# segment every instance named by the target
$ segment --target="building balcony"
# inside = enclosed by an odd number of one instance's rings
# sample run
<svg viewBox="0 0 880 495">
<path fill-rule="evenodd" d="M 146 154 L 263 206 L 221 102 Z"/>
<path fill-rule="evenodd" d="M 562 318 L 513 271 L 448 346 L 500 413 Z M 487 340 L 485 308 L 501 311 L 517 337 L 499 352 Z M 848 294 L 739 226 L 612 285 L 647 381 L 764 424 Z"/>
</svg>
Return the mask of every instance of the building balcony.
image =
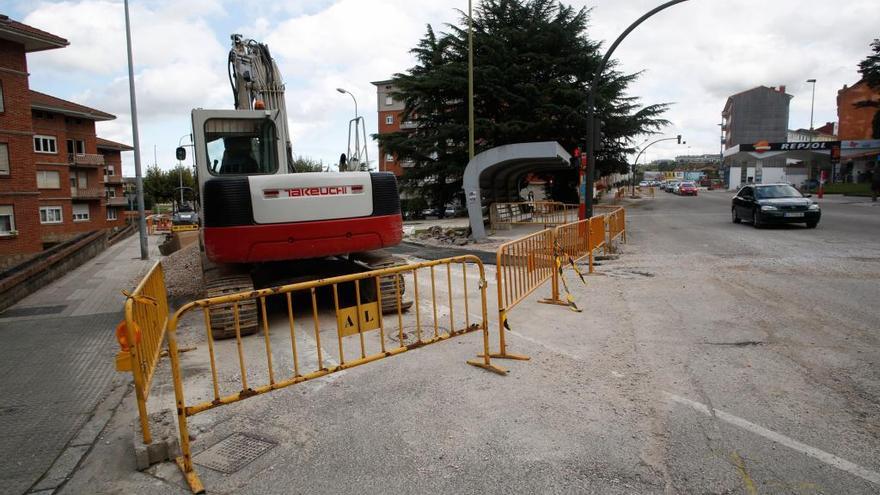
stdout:
<svg viewBox="0 0 880 495">
<path fill-rule="evenodd" d="M 108 197 L 106 202 L 108 206 L 128 206 L 128 200 L 124 197 Z"/>
<path fill-rule="evenodd" d="M 402 168 L 411 168 L 415 166 L 415 162 L 412 160 L 407 159 L 405 160 L 401 160 L 399 163 Z"/>
<path fill-rule="evenodd" d="M 123 181 L 123 177 L 119 175 L 114 175 L 110 176 L 108 175 L 104 175 L 103 178 L 103 182 L 106 184 L 121 184 L 125 181 Z"/>
<path fill-rule="evenodd" d="M 106 193 L 103 188 L 93 188 L 95 189 L 83 188 L 71 187 L 70 190 L 72 199 L 78 199 L 97 200 L 104 199 Z"/>
<path fill-rule="evenodd" d="M 95 167 L 104 166 L 105 163 L 103 155 L 97 154 L 84 154 L 68 153 L 68 163 L 73 166 L 88 166 Z"/>
<path fill-rule="evenodd" d="M 403 130 L 408 130 L 415 129 L 418 127 L 418 123 L 414 121 L 402 121 L 400 124 L 400 129 Z"/>
</svg>

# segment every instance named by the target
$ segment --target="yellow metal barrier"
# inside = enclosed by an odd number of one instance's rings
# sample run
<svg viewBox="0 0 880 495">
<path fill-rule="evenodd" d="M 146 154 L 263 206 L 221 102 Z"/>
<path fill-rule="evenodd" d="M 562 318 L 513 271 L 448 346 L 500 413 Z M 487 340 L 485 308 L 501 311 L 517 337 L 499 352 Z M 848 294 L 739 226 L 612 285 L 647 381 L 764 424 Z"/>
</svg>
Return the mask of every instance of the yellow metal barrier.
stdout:
<svg viewBox="0 0 880 495">
<path fill-rule="evenodd" d="M 553 273 L 551 298 L 541 302 L 548 302 L 563 305 L 571 306 L 575 309 L 570 296 L 566 302 L 560 298 L 559 285 L 562 270 L 567 263 L 577 270 L 575 263 L 587 256 L 589 261 L 589 273 L 594 273 L 594 251 L 605 245 L 605 233 L 604 218 L 601 214 L 593 217 L 564 225 L 556 227 L 553 232 L 556 251 L 556 268 Z"/>
<path fill-rule="evenodd" d="M 622 241 L 626 244 L 625 209 L 622 207 L 618 207 L 605 215 L 608 234 L 608 239 L 607 241 L 609 244 L 617 238 L 622 236 Z"/>
<path fill-rule="evenodd" d="M 172 232 L 191 231 L 199 231 L 199 224 L 178 224 L 176 225 L 172 224 L 171 229 Z"/>
<path fill-rule="evenodd" d="M 467 361 L 472 365 L 501 374 L 507 371 L 490 362 L 485 271 L 482 263 L 476 256 L 466 255 L 248 292 L 198 300 L 185 305 L 172 315 L 168 323 L 168 347 L 171 364 L 182 455 L 176 460 L 194 493 L 201 493 L 204 488 L 194 468 L 187 422 L 189 417 L 211 409 L 398 354 L 473 331 L 482 331 L 482 359 Z M 181 361 L 177 341 L 177 330 L 181 317 L 198 308 L 202 311 L 207 341 L 207 353 L 212 379 L 211 399 L 188 405 L 181 376 Z M 265 363 L 253 363 L 250 372 L 245 357 L 239 323 L 239 306 L 246 301 L 255 301 L 260 309 L 264 344 L 245 343 L 255 351 L 265 350 Z M 216 342 L 212 339 L 209 314 L 210 307 L 222 304 L 232 304 L 235 330 L 235 350 L 230 348 L 234 341 Z M 338 353 L 321 347 L 322 318 L 319 314 L 319 296 L 331 299 L 335 317 L 329 319 L 330 337 L 338 346 Z M 393 279 L 397 310 L 394 316 L 383 316 L 378 303 L 382 298 L 380 279 Z M 286 324 L 283 331 L 273 333 L 268 322 L 267 302 L 269 298 L 285 307 Z M 224 363 L 217 359 L 218 349 L 232 361 L 221 376 L 239 376 L 241 389 L 223 394 L 217 371 Z M 290 367 L 280 365 L 291 373 L 282 379 L 274 374 L 280 367 L 272 361 L 288 357 L 272 350 L 272 340 L 290 345 Z M 411 335 L 405 335 L 402 288 L 410 282 L 414 292 L 413 310 L 406 315 L 406 321 L 413 322 Z M 426 308 L 419 294 L 419 278 L 430 272 L 430 307 Z M 346 342 L 356 346 L 358 358 L 347 357 L 344 349 Z M 479 301 L 469 301 L 468 286 L 479 289 Z M 481 313 L 473 324 L 470 307 L 480 305 Z M 476 270 L 477 280 L 468 281 L 468 266 Z M 439 306 L 448 314 L 448 329 L 440 328 L 447 323 L 444 315 L 438 316 Z M 258 374 L 265 378 L 262 384 L 254 385 L 251 380 Z M 461 286 L 458 273 L 453 274 L 453 266 L 460 267 Z M 386 345 L 388 341 L 397 339 L 398 346 Z M 189 396 L 203 397 L 201 390 Z M 314 370 L 307 371 L 309 364 L 315 364 Z M 368 353 L 368 347 L 379 352 Z"/>
<path fill-rule="evenodd" d="M 132 371 L 137 403 L 144 444 L 148 444 L 152 442 L 146 405 L 155 368 L 160 356 L 169 314 L 164 275 L 161 263 L 157 261 L 132 293 L 127 295 L 124 309 L 125 313 L 125 324 L 116 331 L 122 350 L 116 355 L 116 371 Z"/>
<path fill-rule="evenodd" d="M 548 201 L 538 201 L 534 202 L 493 203 L 490 208 L 490 223 L 493 229 L 503 226 L 525 224 L 556 225 L 566 223 L 577 220 L 579 205 Z"/>
<path fill-rule="evenodd" d="M 505 334 L 507 326 L 507 314 L 512 308 L 553 276 L 554 266 L 554 247 L 553 230 L 545 229 L 539 232 L 502 244 L 496 251 L 496 274 L 498 297 L 499 325 L 499 351 L 491 357 L 526 360 L 530 358 L 526 356 L 507 352 Z"/>
</svg>

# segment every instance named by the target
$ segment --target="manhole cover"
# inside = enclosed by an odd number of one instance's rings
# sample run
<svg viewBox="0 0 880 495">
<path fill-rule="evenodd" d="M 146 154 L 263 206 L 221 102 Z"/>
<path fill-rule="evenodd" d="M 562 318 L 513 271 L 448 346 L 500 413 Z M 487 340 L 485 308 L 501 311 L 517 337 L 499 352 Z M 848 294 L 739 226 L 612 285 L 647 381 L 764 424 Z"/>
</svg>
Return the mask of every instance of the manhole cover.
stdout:
<svg viewBox="0 0 880 495">
<path fill-rule="evenodd" d="M 223 473 L 230 474 L 239 470 L 273 448 L 276 444 L 262 439 L 239 433 L 235 433 L 195 456 L 194 461 L 200 465 Z"/>
<path fill-rule="evenodd" d="M 53 306 L 48 306 L 28 307 L 16 308 L 8 310 L 0 315 L 0 318 L 13 317 L 36 316 L 49 315 L 61 313 L 67 306 L 65 305 L 55 305 Z"/>
<path fill-rule="evenodd" d="M 403 326 L 403 345 L 409 345 L 417 342 L 418 333 L 417 333 L 415 325 Z M 434 334 L 434 327 L 430 324 L 427 325 L 423 324 L 421 328 L 421 336 L 423 341 L 433 338 Z M 386 328 L 386 335 L 391 341 L 400 343 L 400 331 L 396 328 Z M 440 325 L 437 331 L 438 335 L 444 334 L 448 331 L 447 327 Z"/>
</svg>

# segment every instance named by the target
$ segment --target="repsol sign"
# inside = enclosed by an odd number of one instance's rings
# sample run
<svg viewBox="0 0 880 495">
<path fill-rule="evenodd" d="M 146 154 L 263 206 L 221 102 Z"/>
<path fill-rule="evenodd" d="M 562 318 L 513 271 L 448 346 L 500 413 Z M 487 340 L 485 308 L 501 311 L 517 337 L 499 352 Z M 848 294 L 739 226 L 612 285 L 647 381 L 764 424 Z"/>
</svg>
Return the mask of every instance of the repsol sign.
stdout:
<svg viewBox="0 0 880 495">
<path fill-rule="evenodd" d="M 804 142 L 782 142 L 772 143 L 765 141 L 760 141 L 753 144 L 740 144 L 740 151 L 748 151 L 760 153 L 770 151 L 797 151 L 801 150 L 812 151 L 816 151 L 831 150 L 840 146 L 840 141 L 826 141 Z"/>
</svg>

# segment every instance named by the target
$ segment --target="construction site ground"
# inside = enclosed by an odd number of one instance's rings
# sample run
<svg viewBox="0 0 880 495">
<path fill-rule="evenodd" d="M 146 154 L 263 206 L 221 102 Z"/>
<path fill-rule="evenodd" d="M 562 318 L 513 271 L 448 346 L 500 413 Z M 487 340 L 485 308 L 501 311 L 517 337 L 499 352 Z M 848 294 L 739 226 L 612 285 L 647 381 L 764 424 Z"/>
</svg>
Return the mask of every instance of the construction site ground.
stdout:
<svg viewBox="0 0 880 495">
<path fill-rule="evenodd" d="M 209 493 L 662 493 L 876 493 L 880 487 L 880 354 L 877 331 L 880 326 L 880 208 L 863 199 L 826 198 L 820 228 L 787 227 L 758 229 L 729 222 L 730 193 L 712 191 L 693 199 L 663 194 L 631 205 L 627 213 L 629 243 L 599 265 L 583 286 L 570 271 L 565 276 L 582 313 L 536 302 L 550 293 L 547 284 L 510 312 L 509 350 L 531 356 L 531 361 L 494 361 L 511 372 L 503 377 L 466 365 L 481 348 L 481 335 L 476 332 L 193 416 L 190 423 L 197 470 Z M 137 417 L 133 396 L 129 392 L 60 493 L 188 493 L 177 465 L 165 462 L 140 473 L 134 469 L 132 434 Z M 181 327 L 182 362 L 188 400 L 210 399 L 210 369 L 206 360 L 204 332 L 196 313 Z M 267 448 L 231 474 L 205 467 L 208 448 L 235 435 Z M 174 408 L 167 360 L 162 360 L 150 399 L 150 410 Z M 234 341 L 223 341 L 217 358 L 232 367 L 220 375 L 222 387 L 234 392 L 237 381 Z M 261 336 L 245 337 L 245 355 L 257 378 L 265 360 Z M 275 373 L 291 370 L 282 357 L 284 314 L 273 311 L 270 319 L 279 354 Z M 492 345 L 497 347 L 494 266 L 486 265 Z M 322 341 L 325 355 L 338 360 L 332 338 Z M 420 247 L 414 245 L 405 255 L 417 260 Z M 297 339 L 304 346 L 311 338 L 303 332 Z"/>
</svg>

